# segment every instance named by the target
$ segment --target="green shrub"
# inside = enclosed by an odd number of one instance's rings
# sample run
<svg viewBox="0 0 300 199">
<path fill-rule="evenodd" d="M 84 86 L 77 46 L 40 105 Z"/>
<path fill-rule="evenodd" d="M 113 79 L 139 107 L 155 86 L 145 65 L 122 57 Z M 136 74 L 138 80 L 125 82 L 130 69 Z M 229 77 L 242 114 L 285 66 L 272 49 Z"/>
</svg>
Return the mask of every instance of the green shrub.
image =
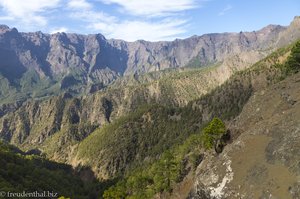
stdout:
<svg viewBox="0 0 300 199">
<path fill-rule="evenodd" d="M 203 144 L 204 148 L 209 149 L 210 149 L 213 147 L 215 140 L 219 138 L 224 134 L 226 130 L 225 125 L 222 121 L 222 120 L 218 118 L 214 118 L 203 130 L 203 135 L 202 140 L 203 138 Z"/>
<path fill-rule="evenodd" d="M 293 47 L 292 47 L 290 56 L 288 58 L 285 64 L 286 69 L 288 74 L 293 73 L 299 72 L 300 68 L 300 41 L 297 41 Z"/>
</svg>

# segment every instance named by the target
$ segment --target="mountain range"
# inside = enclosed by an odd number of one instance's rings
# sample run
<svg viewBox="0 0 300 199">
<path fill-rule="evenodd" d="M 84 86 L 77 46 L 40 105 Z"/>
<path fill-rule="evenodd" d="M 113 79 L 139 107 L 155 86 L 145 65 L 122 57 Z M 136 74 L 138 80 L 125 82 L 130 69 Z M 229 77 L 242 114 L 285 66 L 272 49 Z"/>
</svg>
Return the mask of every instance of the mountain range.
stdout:
<svg viewBox="0 0 300 199">
<path fill-rule="evenodd" d="M 68 33 L 45 34 L 41 32 L 27 33 L 19 33 L 16 28 L 10 28 L 4 25 L 0 25 L 0 56 L 2 61 L 0 65 L 1 85 L 0 98 L 5 101 L 22 101 L 29 98 L 40 98 L 49 95 L 56 95 L 67 90 L 73 94 L 94 92 L 102 89 L 120 77 L 141 74 L 168 69 L 187 67 L 202 67 L 216 64 L 220 64 L 231 69 L 224 69 L 226 79 L 231 75 L 230 71 L 240 70 L 247 67 L 266 56 L 275 49 L 290 43 L 299 37 L 299 18 L 296 17 L 292 23 L 287 27 L 276 25 L 270 25 L 260 30 L 251 32 L 208 34 L 200 36 L 195 36 L 185 39 L 168 42 L 151 42 L 143 41 L 129 42 L 111 39 L 107 40 L 102 34 L 88 35 L 80 35 Z"/>
<path fill-rule="evenodd" d="M 55 172 L 60 172 L 70 180 L 76 179 L 76 186 L 91 186 L 68 195 L 69 186 L 61 190 L 61 195 L 84 198 L 232 198 L 267 198 L 270 191 L 276 197 L 298 198 L 300 192 L 298 159 L 299 143 L 297 139 L 299 135 L 299 88 L 299 61 L 300 17 L 295 17 L 289 26 L 269 25 L 257 31 L 234 33 L 214 33 L 166 42 L 150 42 L 141 40 L 133 42 L 109 39 L 100 34 L 92 35 L 81 35 L 70 33 L 45 34 L 41 32 L 23 33 L 4 25 L 0 26 L 0 122 L 1 153 L 5 165 L 13 164 L 9 158 L 13 156 L 16 168 L 22 168 L 23 162 L 30 162 L 45 168 L 47 175 L 55 175 L 55 180 L 60 179 Z M 17 183 L 21 183 L 24 189 L 32 190 L 32 184 L 27 183 L 16 177 L 14 182 L 1 170 L 0 182 L 10 189 Z M 217 134 L 212 136 L 207 133 L 210 126 L 215 131 L 230 132 L 229 140 L 222 141 L 222 151 L 210 149 L 219 139 Z M 49 170 L 48 164 L 53 166 L 55 171 Z M 41 183 L 37 185 L 41 189 L 46 187 Z M 46 165 L 38 163 L 43 158 Z M 94 192 L 84 197 L 84 192 Z M 29 155 L 35 161 L 27 160 Z"/>
</svg>

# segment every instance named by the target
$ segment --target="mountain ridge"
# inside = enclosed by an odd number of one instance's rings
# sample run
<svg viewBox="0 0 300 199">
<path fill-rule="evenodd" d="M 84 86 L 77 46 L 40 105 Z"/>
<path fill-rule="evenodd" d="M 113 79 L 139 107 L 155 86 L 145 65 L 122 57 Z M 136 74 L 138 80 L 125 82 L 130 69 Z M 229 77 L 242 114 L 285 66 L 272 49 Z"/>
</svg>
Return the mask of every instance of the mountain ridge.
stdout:
<svg viewBox="0 0 300 199">
<path fill-rule="evenodd" d="M 104 192 L 103 198 L 170 198 L 177 193 L 174 187 L 180 188 L 180 183 L 189 182 L 181 198 L 219 198 L 235 196 L 235 191 L 250 197 L 254 194 L 264 197 L 267 193 L 256 190 L 246 190 L 257 179 L 263 187 L 274 171 L 278 177 L 282 177 L 275 167 L 291 169 L 289 184 L 290 188 L 280 182 L 278 190 L 282 193 L 297 197 L 293 192 L 300 191 L 294 176 L 299 174 L 297 160 L 292 158 L 297 154 L 299 123 L 299 108 L 299 86 L 300 18 L 296 17 L 289 27 L 269 25 L 258 32 L 247 32 L 205 35 L 171 42 L 158 42 L 154 43 L 143 41 L 128 43 L 124 41 L 106 40 L 102 34 L 89 36 L 60 33 L 49 37 L 41 32 L 31 33 L 20 33 L 15 29 L 0 25 L 0 44 L 0 57 L 5 58 L 0 65 L 0 96 L 8 97 L 15 91 L 16 97 L 0 99 L 0 139 L 19 147 L 26 154 L 37 153 L 54 161 L 68 164 L 79 171 L 86 167 L 89 174 L 101 181 L 110 180 L 112 186 Z M 222 132 L 229 132 L 229 142 L 223 143 L 219 140 L 220 147 L 214 151 L 210 150 L 218 138 L 205 133 L 205 128 L 220 123 L 222 127 Z M 248 155 L 255 156 L 257 151 L 263 164 L 240 159 L 247 170 L 247 175 L 242 171 L 244 167 L 239 166 L 238 158 Z M 33 93 L 44 92 L 40 97 L 33 97 Z M 272 183 L 267 188 L 277 193 Z M 10 182 L 10 178 L 4 178 L 3 183 Z M 243 153 L 234 147 L 245 149 Z M 259 148 L 251 149 L 252 143 Z M 261 174 L 269 178 L 258 178 Z M 240 190 L 239 185 L 244 186 L 244 190 Z M 217 172 L 209 169 L 213 166 Z M 292 140 L 295 145 L 288 145 Z M 241 146 L 240 141 L 247 144 Z M 236 172 L 232 179 L 232 171 Z M 238 180 L 245 179 L 242 184 Z"/>
<path fill-rule="evenodd" d="M 247 67 L 261 59 L 274 50 L 291 42 L 300 37 L 300 19 L 296 17 L 290 26 L 285 27 L 277 25 L 270 25 L 258 31 L 234 33 L 219 33 L 205 34 L 201 36 L 194 36 L 181 40 L 153 42 L 143 41 L 127 42 L 122 40 L 106 39 L 102 34 L 86 35 L 81 35 L 70 33 L 45 34 L 41 32 L 25 33 L 18 32 L 16 28 L 10 28 L 5 25 L 0 25 L 0 54 L 5 61 L 0 64 L 0 75 L 1 87 L 0 98 L 7 101 L 23 101 L 29 98 L 37 98 L 54 95 L 67 91 L 75 94 L 98 90 L 103 88 L 122 76 L 135 75 L 172 68 L 191 67 L 202 67 L 220 62 L 228 72 L 233 64 L 239 71 L 239 67 Z"/>
</svg>

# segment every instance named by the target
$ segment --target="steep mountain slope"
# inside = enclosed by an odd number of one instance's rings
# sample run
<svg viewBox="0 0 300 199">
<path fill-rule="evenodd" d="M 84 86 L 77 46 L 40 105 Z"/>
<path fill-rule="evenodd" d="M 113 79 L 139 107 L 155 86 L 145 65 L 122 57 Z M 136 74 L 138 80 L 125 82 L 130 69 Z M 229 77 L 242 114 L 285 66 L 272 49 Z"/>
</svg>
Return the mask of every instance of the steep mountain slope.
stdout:
<svg viewBox="0 0 300 199">
<path fill-rule="evenodd" d="M 2 105 L 0 109 L 0 125 L 1 137 L 25 149 L 31 148 L 42 145 L 51 136 L 58 132 L 64 137 L 59 139 L 74 140 L 77 142 L 83 139 L 97 128 L 123 115 L 128 113 L 142 105 L 148 103 L 158 103 L 164 105 L 184 106 L 189 102 L 207 93 L 230 77 L 232 73 L 241 70 L 242 67 L 234 68 L 240 63 L 244 63 L 246 68 L 254 59 L 249 52 L 243 55 L 250 60 L 248 63 L 241 62 L 240 57 L 241 55 L 232 57 L 223 63 L 207 69 L 199 69 L 179 70 L 167 72 L 155 72 L 143 75 L 137 75 L 127 76 L 118 80 L 101 92 L 97 92 L 87 96 L 73 98 L 69 91 L 62 95 L 46 99 L 34 100 L 23 103 L 18 103 L 7 105 Z M 271 32 L 275 28 L 271 26 L 261 30 L 264 32 Z M 285 30 L 291 30 L 299 19 L 295 17 L 295 20 L 290 27 Z M 66 157 L 55 157 L 62 161 L 66 161 Z M 42 88 L 43 84 L 36 82 Z M 63 140 L 60 145 L 66 145 Z M 233 65 L 227 68 L 226 64 Z M 47 88 L 44 92 L 49 94 Z M 297 32 L 292 34 L 297 35 Z M 17 44 L 19 42 L 12 42 Z M 18 34 L 15 30 L 15 34 Z"/>
<path fill-rule="evenodd" d="M 31 198 L 34 194 L 39 198 L 47 197 L 48 198 L 58 198 L 61 196 L 76 198 L 95 198 L 104 191 L 105 187 L 110 184 L 100 183 L 94 180 L 92 172 L 87 168 L 76 171 L 71 166 L 46 160 L 46 159 L 34 154 L 34 150 L 27 154 L 17 148 L 7 144 L 0 142 L 0 160 L 1 164 L 0 173 L 0 177 L 1 197 L 14 198 L 18 197 L 8 194 L 18 193 L 22 194 L 24 191 L 28 195 L 22 197 Z M 91 179 L 89 183 L 86 180 L 88 176 Z"/>
<path fill-rule="evenodd" d="M 299 90 L 299 74 L 292 74 L 299 72 L 300 52 L 300 41 L 293 46 L 290 56 L 290 47 L 278 51 L 259 62 L 249 69 L 235 75 L 219 88 L 198 100 L 190 104 L 191 109 L 186 111 L 191 112 L 196 121 L 201 121 L 198 116 L 206 118 L 208 122 L 212 117 L 217 116 L 227 120 L 230 136 L 233 143 L 227 145 L 223 153 L 219 155 L 211 151 L 205 151 L 204 148 L 210 148 L 213 141 L 207 146 L 208 141 L 205 137 L 205 129 L 199 134 L 199 128 L 181 145 L 175 145 L 168 151 L 163 154 L 158 161 L 154 161 L 147 169 L 142 168 L 129 173 L 124 179 L 105 192 L 104 198 L 152 198 L 156 192 L 155 198 L 243 198 L 273 197 L 273 195 L 280 198 L 284 197 L 297 198 L 299 191 L 299 183 L 297 179 L 299 167 L 298 160 L 299 155 L 298 126 L 298 115 L 300 110 L 297 105 Z M 197 167 L 194 190 L 189 194 L 190 185 L 193 180 L 192 164 Z M 182 124 L 180 130 L 184 131 L 188 129 Z M 233 120 L 228 120 L 241 112 L 241 114 Z M 187 118 L 182 115 L 178 122 Z M 287 110 L 290 110 L 287 118 L 285 114 Z M 180 183 L 179 187 L 176 188 L 176 183 Z M 290 75 L 286 80 L 280 81 Z M 158 175 L 163 176 L 161 180 Z M 250 96 L 249 102 L 245 105 Z M 275 133 L 270 133 L 271 129 Z"/>
<path fill-rule="evenodd" d="M 221 61 L 213 60 L 216 64 L 211 67 L 198 69 L 184 68 L 170 71 L 154 72 L 139 76 L 139 72 L 128 68 L 119 74 L 126 74 L 127 69 L 133 73 L 118 80 L 100 91 L 84 96 L 73 96 L 74 92 L 85 92 L 85 85 L 82 81 L 90 81 L 81 72 L 104 74 L 95 67 L 94 69 L 81 65 L 69 55 L 65 58 L 64 67 L 51 65 L 47 70 L 29 70 L 21 64 L 14 63 L 30 79 L 40 88 L 50 87 L 44 93 L 51 95 L 63 87 L 68 90 L 60 95 L 8 105 L 3 105 L 0 110 L 0 138 L 25 150 L 39 151 L 53 160 L 70 164 L 77 168 L 88 166 L 100 180 L 117 178 L 118 183 L 106 192 L 108 198 L 128 198 L 172 197 L 173 186 L 192 175 L 192 170 L 204 159 L 197 170 L 197 180 L 194 191 L 190 192 L 190 197 L 222 197 L 233 193 L 224 188 L 231 181 L 235 183 L 230 189 L 236 192 L 238 185 L 246 187 L 255 181 L 239 170 L 238 161 L 244 162 L 250 171 L 256 164 L 255 160 L 247 165 L 246 159 L 235 160 L 243 155 L 235 152 L 233 145 L 226 147 L 224 153 L 216 157 L 210 152 L 206 152 L 202 128 L 215 117 L 219 117 L 226 122 L 231 131 L 234 141 L 237 137 L 244 142 L 257 146 L 257 153 L 262 154 L 270 140 L 274 145 L 268 147 L 266 154 L 270 157 L 266 160 L 260 156 L 261 163 L 253 171 L 277 172 L 282 165 L 274 161 L 284 157 L 284 162 L 290 170 L 288 184 L 291 184 L 290 192 L 297 193 L 297 184 L 293 185 L 297 162 L 291 160 L 290 155 L 275 148 L 278 146 L 285 149 L 287 147 L 281 131 L 273 137 L 273 133 L 267 132 L 268 138 L 257 136 L 248 140 L 249 135 L 256 130 L 258 120 L 270 130 L 275 120 L 280 127 L 290 124 L 293 132 L 286 142 L 292 142 L 292 136 L 297 137 L 298 131 L 292 129 L 299 121 L 288 122 L 289 117 L 298 116 L 297 95 L 293 96 L 290 92 L 297 92 L 298 80 L 296 75 L 284 82 L 279 82 L 298 70 L 300 42 L 278 50 L 249 68 L 250 63 L 274 49 L 280 42 L 285 43 L 296 39 L 298 32 L 293 29 L 299 19 L 295 18 L 293 24 L 287 28 L 270 26 L 262 30 L 261 40 L 273 46 L 262 54 L 254 50 L 247 51 L 240 50 L 233 56 L 219 54 Z M 23 83 L 28 88 L 35 87 L 22 80 L 22 75 L 11 70 L 4 70 L 4 76 L 10 76 L 14 79 L 2 78 L 4 88 L 10 90 L 10 84 L 14 85 L 18 93 L 18 83 Z M 290 116 L 284 119 L 284 124 L 280 124 L 281 116 L 277 109 L 290 110 L 278 98 L 278 92 L 282 93 L 282 98 L 291 108 Z M 256 189 L 248 191 L 244 190 L 240 192 L 250 197 L 265 194 Z M 72 38 L 78 43 L 81 37 L 88 40 L 88 36 L 77 36 L 73 34 L 61 34 L 66 40 Z M 12 38 L 10 43 L 21 56 L 23 47 Z M 211 179 L 205 174 L 216 163 L 216 170 L 222 173 L 207 173 L 220 177 Z M 232 181 L 232 169 L 237 171 L 236 176 L 246 183 Z M 79 64 L 76 70 L 69 70 L 67 62 L 72 60 L 73 64 Z M 106 45 L 113 43 L 117 46 L 123 46 L 123 41 L 109 40 Z M 274 29 L 280 29 L 281 40 L 275 40 Z M 31 34 L 19 33 L 15 30 L 8 30 L 9 34 L 26 36 Z M 97 58 L 83 55 L 84 59 L 97 62 Z M 255 96 L 262 95 L 270 90 L 272 98 Z M 245 148 L 245 154 L 256 155 L 249 148 Z M 94 92 L 103 87 L 104 83 L 95 85 Z M 266 108 L 268 100 L 276 107 Z M 229 121 L 237 116 L 243 110 L 242 114 L 231 123 Z M 13 50 L 8 50 L 7 56 L 13 55 Z M 146 178 L 140 179 L 138 174 L 145 174 Z M 249 48 L 259 48 L 252 43 Z M 265 186 L 266 181 L 262 180 L 260 185 Z M 263 109 L 262 118 L 257 116 Z M 280 194 L 285 193 L 283 189 L 279 188 Z M 288 88 L 288 84 L 295 84 L 292 88 Z M 266 185 L 272 192 L 274 187 Z M 297 156 L 297 150 L 290 153 Z M 232 160 L 225 159 L 232 154 Z M 276 85 L 284 85 L 276 90 Z M 149 169 L 146 173 L 142 172 L 145 168 Z M 251 126 L 246 125 L 248 118 Z M 290 30 L 294 34 L 289 38 Z M 45 41 L 52 36 L 45 36 Z M 183 195 L 187 196 L 189 189 Z M 192 65 L 198 63 L 193 60 Z M 106 40 L 98 35 L 101 40 Z M 250 100 L 246 107 L 243 106 Z M 65 53 L 59 52 L 59 56 Z M 78 83 L 79 87 L 73 87 Z M 68 48 L 73 49 L 71 44 Z M 44 75 L 45 79 L 39 77 Z M 68 74 L 67 78 L 63 74 Z M 270 179 L 268 174 L 266 179 Z"/>
<path fill-rule="evenodd" d="M 128 42 L 117 40 L 107 40 L 101 35 L 82 35 L 59 33 L 50 35 L 39 32 L 31 33 L 20 33 L 14 28 L 10 28 L 4 25 L 0 26 L 0 56 L 3 61 L 0 65 L 0 71 L 1 91 L 0 95 L 2 104 L 17 100 L 23 101 L 29 98 L 38 98 L 59 93 L 65 90 L 76 94 L 100 89 L 107 85 L 120 76 L 138 74 L 170 68 L 189 66 L 196 67 L 219 63 L 223 63 L 226 71 L 231 71 L 230 69 L 234 64 L 235 70 L 249 66 L 265 56 L 275 49 L 291 42 L 300 37 L 299 24 L 300 17 L 296 17 L 289 27 L 270 25 L 256 32 L 211 34 L 200 36 L 195 36 L 187 39 L 170 42 L 148 42 L 144 41 Z"/>
<path fill-rule="evenodd" d="M 117 118 L 138 108 L 145 103 L 157 103 L 170 106 L 181 99 L 186 100 L 185 104 L 217 86 L 217 81 L 213 81 L 212 87 L 206 91 L 202 86 L 201 82 L 212 78 L 211 73 L 217 74 L 218 70 L 209 69 L 185 71 L 172 74 L 154 82 L 123 88 L 113 87 L 103 92 L 99 92 L 89 96 L 78 98 L 73 98 L 69 94 L 40 101 L 31 101 L 26 103 L 17 110 L 4 116 L 0 120 L 1 137 L 10 142 L 25 149 L 41 148 L 50 157 L 58 161 L 66 162 L 75 165 L 82 163 L 86 164 L 86 160 L 76 156 L 78 144 L 83 140 L 84 143 L 89 141 L 84 139 L 97 128 L 111 121 L 111 127 L 119 123 L 120 132 L 114 128 L 105 134 L 105 129 L 96 133 L 107 138 L 106 144 L 96 144 L 101 148 L 96 148 L 96 152 L 90 151 L 91 154 L 96 154 L 103 150 L 115 151 L 107 148 L 117 145 L 114 140 L 128 130 L 127 144 L 125 148 L 131 144 L 130 137 L 134 138 L 141 128 L 146 130 L 141 132 L 141 140 L 145 135 L 155 131 L 166 132 L 168 122 L 174 121 L 170 118 L 176 117 L 174 122 L 182 127 L 186 127 L 185 131 L 181 130 L 176 134 L 179 130 L 178 125 L 164 137 L 182 135 L 177 141 L 172 137 L 173 142 L 164 141 L 165 148 L 160 147 L 156 154 L 152 151 L 139 154 L 128 149 L 130 153 L 123 158 L 132 160 L 114 160 L 114 156 L 107 153 L 103 164 L 99 161 L 91 164 L 97 172 L 99 177 L 108 178 L 116 175 L 118 171 L 131 167 L 129 162 L 141 162 L 150 154 L 154 157 L 176 142 L 182 141 L 214 116 L 221 116 L 225 118 L 229 118 L 237 114 L 253 90 L 251 81 L 256 81 L 266 84 L 271 81 L 278 72 L 273 68 L 259 75 L 254 70 L 244 77 L 237 76 L 235 82 L 219 89 L 206 97 L 178 110 L 178 114 L 168 112 L 177 111 L 162 107 L 159 112 L 154 108 L 140 112 L 134 119 L 124 120 Z M 158 142 L 163 135 L 153 137 L 154 141 L 145 145 L 153 147 L 163 145 Z M 271 64 L 278 63 L 277 57 L 273 55 L 274 60 L 270 57 L 265 62 Z M 80 143 L 79 150 L 84 151 L 88 149 L 89 144 L 85 145 Z M 155 92 L 151 92 L 152 85 L 158 85 Z M 286 54 L 289 48 L 276 53 Z M 113 135 L 111 131 L 115 131 L 116 135 L 111 139 L 107 139 Z M 184 119 L 175 121 L 180 114 Z M 198 106 L 203 107 L 199 110 L 192 108 Z M 164 124 L 157 128 L 159 121 Z M 116 159 L 121 158 L 116 151 Z M 190 94 L 186 87 L 190 87 Z M 104 167 L 108 170 L 98 169 Z M 148 116 L 153 119 L 147 120 Z M 171 123 L 169 128 L 173 128 Z M 140 158 L 135 157 L 137 154 Z"/>
<path fill-rule="evenodd" d="M 253 198 L 291 198 L 295 199 L 300 197 L 299 170 L 300 144 L 299 139 L 300 119 L 300 94 L 299 90 L 300 82 L 300 75 L 299 73 L 281 82 L 263 89 L 259 89 L 250 99 L 243 109 L 242 113 L 230 125 L 230 129 L 234 132 L 236 136 L 240 135 L 233 143 L 227 146 L 222 154 L 218 156 L 207 156 L 197 169 L 197 173 L 194 190 L 191 194 L 189 198 Z"/>
<path fill-rule="evenodd" d="M 106 124 L 118 122 L 118 118 L 123 115 L 130 114 L 145 104 L 160 104 L 165 106 L 176 107 L 179 105 L 184 106 L 190 101 L 208 92 L 220 83 L 213 79 L 218 70 L 210 69 L 194 69 L 171 74 L 153 82 L 123 87 L 113 85 L 112 87 L 102 92 L 95 93 L 91 95 L 79 98 L 72 98 L 68 93 L 58 97 L 53 97 L 47 100 L 37 101 L 29 101 L 16 110 L 0 118 L 0 130 L 2 138 L 26 150 L 35 148 L 39 148 L 46 152 L 48 156 L 58 161 L 67 162 L 71 162 L 70 157 L 74 145 L 81 141 L 97 128 L 100 128 Z M 163 109 L 155 115 L 155 109 L 151 109 L 150 113 L 140 113 L 139 118 L 143 115 L 154 115 L 153 119 L 160 123 L 167 116 L 164 112 L 168 110 L 164 106 Z M 146 124 L 148 121 L 151 128 L 155 128 L 156 123 L 141 118 Z M 164 118 L 158 117 L 161 112 Z"/>
</svg>

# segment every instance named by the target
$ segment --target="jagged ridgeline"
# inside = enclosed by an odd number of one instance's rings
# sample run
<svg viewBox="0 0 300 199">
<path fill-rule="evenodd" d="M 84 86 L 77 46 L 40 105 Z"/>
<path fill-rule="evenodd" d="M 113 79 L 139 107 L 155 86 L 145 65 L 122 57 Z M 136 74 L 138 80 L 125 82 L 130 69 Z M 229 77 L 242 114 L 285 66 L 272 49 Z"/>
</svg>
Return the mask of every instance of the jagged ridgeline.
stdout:
<svg viewBox="0 0 300 199">
<path fill-rule="evenodd" d="M 270 25 L 260 30 L 251 32 L 207 34 L 169 42 L 151 42 L 143 41 L 129 42 L 111 39 L 107 40 L 102 34 L 86 35 L 59 33 L 50 35 L 41 32 L 27 33 L 18 32 L 17 28 L 10 28 L 4 25 L 0 26 L 0 77 L 0 104 L 31 99 L 41 99 L 60 94 L 66 91 L 75 95 L 80 95 L 94 92 L 102 89 L 116 80 L 123 76 L 134 76 L 150 72 L 185 67 L 202 67 L 220 63 L 231 68 L 223 75 L 228 77 L 230 70 L 238 70 L 250 66 L 267 55 L 274 50 L 295 41 L 300 35 L 300 18 L 296 17 L 289 26 Z"/>
<path fill-rule="evenodd" d="M 197 97 L 209 92 L 220 83 L 217 79 L 209 81 L 204 85 L 205 81 L 216 76 L 220 75 L 219 67 L 216 66 L 211 68 L 190 70 L 170 74 L 165 76 L 158 80 L 148 83 L 140 83 L 135 86 L 131 85 L 126 87 L 122 86 L 112 86 L 104 91 L 95 93 L 93 95 L 75 98 L 67 93 L 63 95 L 44 100 L 34 100 L 23 104 L 19 104 L 20 107 L 14 111 L 15 107 L 6 105 L 1 113 L 5 115 L 0 118 L 1 137 L 25 149 L 29 149 L 35 147 L 41 147 L 51 151 L 49 154 L 51 158 L 55 153 L 55 159 L 62 161 L 70 161 L 69 157 L 70 153 L 59 153 L 60 149 L 70 151 L 70 149 L 62 146 L 72 145 L 79 142 L 92 132 L 98 127 L 113 121 L 121 116 L 132 112 L 144 104 L 159 104 L 163 106 L 173 107 L 179 109 L 178 105 L 182 107 L 191 107 L 191 105 L 185 106 Z M 225 85 L 229 83 L 232 87 L 230 92 L 225 92 L 214 98 L 214 103 L 209 106 L 205 104 L 213 103 L 211 99 L 198 102 L 202 108 L 203 113 L 199 114 L 200 121 L 208 121 L 211 114 L 211 109 L 221 112 L 220 106 L 224 103 L 228 103 L 228 116 L 233 115 L 238 110 L 242 108 L 242 103 L 235 106 L 236 103 L 226 102 L 228 95 L 235 95 L 229 100 L 244 101 L 244 96 L 252 85 L 250 84 L 251 78 L 243 77 L 239 79 L 235 74 L 236 83 L 225 82 Z M 275 79 L 275 75 L 274 68 L 258 76 L 260 69 L 252 69 L 258 67 L 253 67 L 247 71 L 256 70 L 257 74 L 252 71 L 253 78 L 257 79 L 264 84 L 263 78 L 268 78 L 268 81 Z M 278 60 L 269 60 L 267 64 L 277 64 Z M 245 90 L 244 94 L 239 94 L 239 90 Z M 236 73 L 241 76 L 247 72 Z M 54 143 L 58 144 L 58 147 L 53 147 Z M 284 49 L 279 51 L 284 53 Z"/>
<path fill-rule="evenodd" d="M 183 144 L 174 144 L 165 152 L 161 151 L 162 154 L 158 160 L 147 163 L 143 166 L 138 166 L 127 174 L 125 178 L 109 189 L 104 194 L 104 198 L 151 198 L 157 193 L 167 195 L 171 193 L 174 186 L 182 181 L 192 168 L 198 165 L 203 157 L 203 152 L 206 147 L 211 148 L 212 142 L 207 143 L 207 140 L 201 131 L 201 127 L 215 116 L 219 116 L 226 121 L 238 115 L 247 101 L 254 91 L 268 86 L 278 82 L 295 73 L 298 73 L 300 69 L 299 65 L 300 61 L 299 57 L 300 41 L 292 45 L 278 50 L 256 64 L 247 70 L 237 73 L 222 85 L 214 90 L 210 93 L 192 102 L 181 110 L 186 110 L 187 115 L 183 114 L 173 114 L 176 116 L 181 115 L 177 122 L 179 123 L 181 128 L 177 129 L 172 129 L 173 133 L 177 132 L 189 132 L 185 136 Z M 94 141 L 102 139 L 96 139 L 93 134 L 84 141 Z M 148 134 L 143 140 L 148 139 Z M 137 153 L 142 154 L 142 153 L 139 149 Z M 82 147 L 88 150 L 90 147 Z M 119 144 L 124 143 L 122 139 Z M 184 133 L 179 134 L 184 137 Z M 100 146 L 98 145 L 91 144 L 94 146 Z M 203 116 L 207 117 L 204 120 Z"/>
<path fill-rule="evenodd" d="M 127 116 L 123 116 L 100 128 L 91 133 L 91 135 L 81 141 L 83 139 L 74 138 L 74 131 L 62 130 L 52 137 L 49 142 L 53 143 L 45 146 L 51 146 L 58 141 L 63 143 L 58 146 L 57 153 L 62 153 L 63 149 L 72 146 L 76 146 L 73 154 L 69 158 L 74 159 L 84 165 L 90 165 L 99 178 L 110 178 L 119 177 L 121 179 L 114 188 L 109 189 L 104 196 L 110 198 L 128 197 L 130 196 L 147 198 L 152 196 L 157 192 L 171 191 L 174 184 L 180 182 L 190 167 L 196 167 L 202 156 L 201 150 L 202 142 L 201 131 L 202 127 L 214 117 L 218 116 L 226 121 L 238 115 L 243 106 L 254 91 L 261 87 L 265 87 L 281 80 L 296 70 L 289 70 L 289 64 L 285 64 L 282 58 L 287 56 L 292 48 L 297 49 L 298 43 L 294 47 L 292 46 L 278 50 L 246 71 L 240 72 L 235 75 L 227 81 L 222 86 L 218 87 L 208 94 L 195 101 L 190 102 L 187 106 L 181 107 L 165 107 L 157 104 L 140 106 L 137 110 Z M 157 171 L 165 171 L 161 167 L 169 168 L 174 166 L 174 170 L 168 174 L 155 173 Z M 170 174 L 169 178 L 159 179 L 155 176 L 165 176 Z M 149 168 L 148 171 L 153 173 L 143 173 L 144 168 Z M 68 103 L 74 103 L 72 99 L 67 99 Z M 170 165 L 164 165 L 165 162 L 170 163 Z M 144 187 L 151 187 L 151 190 Z M 193 150 L 196 148 L 201 148 L 198 150 Z"/>
<path fill-rule="evenodd" d="M 75 94 L 86 92 L 87 84 L 79 89 L 76 87 L 84 81 L 90 82 L 89 78 L 97 73 L 101 79 L 104 71 L 96 65 L 90 69 L 84 65 L 73 71 L 64 66 L 62 74 L 56 75 L 54 65 L 47 65 L 48 69 L 27 71 L 23 74 L 16 74 L 11 71 L 4 71 L 1 85 L 5 94 L 5 100 L 15 100 L 15 94 L 27 87 L 35 87 L 26 81 L 22 82 L 23 88 L 20 83 L 26 72 L 26 79 L 30 79 L 42 87 L 48 97 L 28 100 L 24 102 L 2 105 L 0 111 L 0 138 L 26 151 L 35 151 L 39 153 L 32 158 L 39 162 L 39 154 L 55 161 L 71 165 L 80 172 L 89 167 L 99 181 L 112 180 L 113 185 L 102 195 L 104 184 L 89 185 L 91 178 L 84 182 L 72 174 L 70 166 L 65 172 L 66 179 L 77 179 L 79 185 L 88 189 L 77 189 L 76 184 L 74 194 L 67 194 L 69 187 L 58 179 L 53 180 L 65 189 L 59 189 L 64 196 L 88 198 L 102 197 L 109 198 L 150 198 L 158 193 L 167 195 L 172 193 L 173 188 L 195 169 L 203 157 L 204 151 L 211 147 L 214 142 L 203 129 L 217 121 L 218 126 L 222 126 L 222 133 L 227 124 L 241 112 L 244 106 L 255 91 L 273 84 L 299 71 L 299 42 L 275 51 L 270 55 L 248 68 L 253 61 L 260 59 L 278 47 L 296 39 L 286 37 L 286 30 L 293 31 L 298 23 L 297 17 L 292 26 L 287 28 L 271 26 L 260 31 L 272 34 L 262 39 L 265 44 L 246 42 L 247 37 L 252 38 L 254 33 L 241 33 L 234 36 L 245 45 L 237 47 L 238 55 L 230 56 L 214 60 L 208 60 L 200 66 L 215 64 L 206 68 L 192 68 L 150 73 L 139 75 L 139 73 L 149 72 L 151 67 L 144 71 L 139 71 L 128 66 L 125 72 L 128 76 L 118 79 L 114 83 L 92 82 L 91 94 L 80 96 Z M 35 42 L 51 42 L 50 46 L 62 42 L 69 42 L 69 50 L 76 44 L 82 43 L 89 44 L 99 41 L 106 45 L 108 54 L 113 52 L 123 57 L 122 51 L 114 49 L 130 48 L 120 41 L 107 41 L 99 35 L 93 37 L 59 34 L 55 36 L 40 35 L 42 39 Z M 11 29 L 1 27 L 5 37 L 17 37 L 21 41 L 29 40 L 25 46 L 30 44 L 33 37 L 42 33 L 21 34 Z M 156 48 L 165 44 L 139 41 L 137 45 Z M 78 57 L 77 61 L 81 59 L 99 63 L 104 57 Z M 203 42 L 202 39 L 225 37 L 218 35 L 205 36 L 201 39 L 192 37 L 191 41 Z M 30 162 L 25 154 L 20 156 L 13 154 L 13 158 L 20 158 L 21 168 L 25 165 L 21 161 Z M 9 187 L 14 186 L 8 175 L 0 180 Z M 23 189 L 29 189 L 30 181 L 27 183 L 17 178 L 15 184 L 21 183 Z M 49 55 L 41 53 L 49 61 L 58 58 L 56 53 Z M 189 67 L 198 62 L 193 59 L 187 60 L 183 59 Z M 38 81 L 42 73 L 47 80 L 45 85 Z M 167 45 L 180 45 L 184 41 L 179 40 Z M 9 165 L 9 159 L 3 158 L 5 165 Z M 203 54 L 199 54 L 199 60 L 205 60 Z M 81 71 L 87 71 L 88 76 L 82 76 Z M 66 60 L 61 60 L 61 66 L 67 64 Z M 30 90 L 27 98 L 34 98 Z M 172 66 L 179 67 L 173 59 Z M 80 55 L 86 54 L 81 47 Z M 42 169 L 48 165 L 35 166 Z M 249 56 L 257 53 L 257 47 L 259 56 Z M 77 57 L 67 50 L 70 56 Z M 77 77 L 84 77 L 81 82 Z M 102 188 L 93 189 L 95 185 Z M 90 192 L 96 195 L 87 196 Z M 41 189 L 45 186 L 37 184 Z M 160 63 L 165 63 L 163 57 Z M 13 79 L 7 79 L 10 74 Z M 60 169 L 59 163 L 55 168 Z M 245 62 L 250 57 L 251 61 Z M 247 52 L 242 51 L 245 47 Z M 152 63 L 156 62 L 149 58 Z M 65 71 L 67 75 L 62 75 Z"/>
</svg>

